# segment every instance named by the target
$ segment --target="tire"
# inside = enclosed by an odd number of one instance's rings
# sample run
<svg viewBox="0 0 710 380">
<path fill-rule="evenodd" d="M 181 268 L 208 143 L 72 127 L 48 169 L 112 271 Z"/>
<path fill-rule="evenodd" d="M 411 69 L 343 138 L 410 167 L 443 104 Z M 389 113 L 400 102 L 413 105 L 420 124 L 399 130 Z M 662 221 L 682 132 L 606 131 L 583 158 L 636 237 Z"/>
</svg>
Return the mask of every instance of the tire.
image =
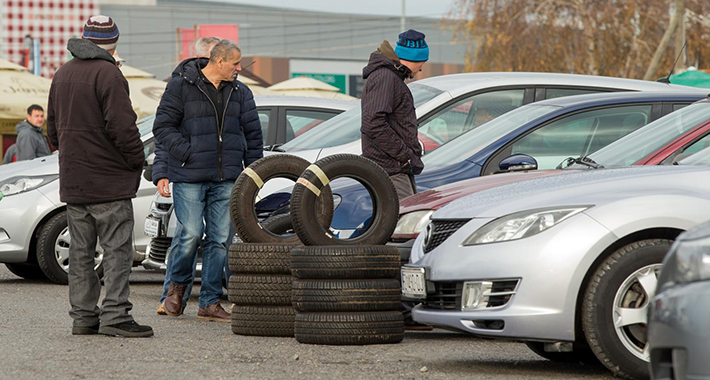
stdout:
<svg viewBox="0 0 710 380">
<path fill-rule="evenodd" d="M 66 211 L 62 211 L 51 218 L 40 228 L 38 236 L 36 251 L 38 265 L 47 278 L 51 281 L 58 284 L 68 284 L 68 253 L 70 241 Z M 101 279 L 103 276 L 103 252 L 97 244 L 97 252 L 95 256 L 95 270 Z"/>
<path fill-rule="evenodd" d="M 248 305 L 291 306 L 292 300 L 292 282 L 293 278 L 289 275 L 231 275 L 229 281 L 229 299 L 236 304 L 240 306 Z"/>
<path fill-rule="evenodd" d="M 384 312 L 354 313 L 297 313 L 295 323 L 295 339 L 301 343 L 335 345 L 356 345 L 397 343 L 402 341 L 404 336 L 404 325 L 402 313 L 398 311 L 388 311 Z"/>
<path fill-rule="evenodd" d="M 43 272 L 38 266 L 29 264 L 22 264 L 20 263 L 16 264 L 6 263 L 5 265 L 9 271 L 15 275 L 25 279 L 38 280 L 47 280 L 47 278 Z"/>
<path fill-rule="evenodd" d="M 342 177 L 354 179 L 361 183 L 368 191 L 372 200 L 373 213 L 371 223 L 362 233 L 353 238 L 339 239 L 334 236 L 328 228 L 316 222 L 317 209 L 316 202 L 325 194 L 315 194 L 325 188 L 317 174 L 310 170 L 305 171 L 294 187 L 291 199 L 291 214 L 294 230 L 303 244 L 311 246 L 316 245 L 324 246 L 333 245 L 383 245 L 389 240 L 395 228 L 397 222 L 399 209 L 399 200 L 394 186 L 388 175 L 379 165 L 368 159 L 360 156 L 349 154 L 337 154 L 317 161 L 314 165 L 318 167 L 330 181 Z"/>
<path fill-rule="evenodd" d="M 298 246 L 291 244 L 267 244 L 245 243 L 235 243 L 230 246 L 229 251 L 229 267 L 232 272 L 236 274 L 278 274 L 291 275 L 290 261 L 291 253 L 293 248 Z"/>
<path fill-rule="evenodd" d="M 304 247 L 293 248 L 291 255 L 291 268 L 293 276 L 299 279 L 347 279 L 396 278 L 400 270 L 401 263 L 398 248 L 389 246 L 342 246 Z"/>
<path fill-rule="evenodd" d="M 641 351 L 646 344 L 645 338 L 647 312 L 642 313 L 641 322 L 625 326 L 617 330 L 615 326 L 615 319 L 622 318 L 616 311 L 618 305 L 633 309 L 646 309 L 655 289 L 657 275 L 664 257 L 673 241 L 662 239 L 651 239 L 632 243 L 619 249 L 601 263 L 591 278 L 585 292 L 582 307 L 582 325 L 587 342 L 599 361 L 619 377 L 645 379 L 649 377 L 648 359 Z M 646 285 L 646 289 L 638 279 L 643 278 Z"/>
<path fill-rule="evenodd" d="M 282 214 L 272 215 L 262 221 L 261 224 L 263 228 L 277 235 L 294 234 L 293 228 L 291 220 L 290 213 Z"/>
<path fill-rule="evenodd" d="M 568 363 L 586 363 L 590 364 L 599 362 L 593 352 L 587 347 L 579 347 L 575 344 L 573 352 L 548 352 L 544 350 L 544 342 L 524 341 L 527 347 L 538 355 L 553 362 Z"/>
<path fill-rule="evenodd" d="M 261 336 L 290 337 L 294 337 L 294 330 L 295 312 L 293 308 L 289 306 L 234 306 L 231 314 L 232 322 L 231 326 L 233 332 L 240 335 Z"/>
<path fill-rule="evenodd" d="M 369 280 L 294 280 L 293 285 L 293 307 L 299 312 L 343 312 L 366 311 L 392 311 L 401 309 L 401 287 L 400 282 L 394 279 L 373 279 Z"/>
<path fill-rule="evenodd" d="M 272 178 L 285 178 L 296 181 L 311 163 L 297 156 L 279 154 L 263 158 L 251 164 L 237 179 L 231 193 L 230 200 L 230 216 L 238 235 L 244 243 L 287 243 L 296 244 L 300 243 L 296 235 L 288 235 L 282 236 L 269 231 L 260 224 L 255 211 L 254 206 L 260 187 L 248 173 L 255 173 L 263 184 Z M 317 204 L 314 208 L 314 218 L 326 228 L 330 226 L 334 209 L 332 193 L 329 186 L 323 189 L 322 197 L 319 197 Z"/>
</svg>

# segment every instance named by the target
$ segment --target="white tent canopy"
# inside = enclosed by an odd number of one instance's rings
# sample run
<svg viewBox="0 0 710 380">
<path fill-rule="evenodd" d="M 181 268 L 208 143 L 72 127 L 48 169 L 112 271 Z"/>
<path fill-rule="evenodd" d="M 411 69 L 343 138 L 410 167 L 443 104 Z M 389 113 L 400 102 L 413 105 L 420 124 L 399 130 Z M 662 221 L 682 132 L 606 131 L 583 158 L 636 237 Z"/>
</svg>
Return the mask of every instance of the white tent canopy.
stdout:
<svg viewBox="0 0 710 380">
<path fill-rule="evenodd" d="M 267 88 L 277 95 L 302 96 L 349 100 L 356 100 L 356 98 L 345 94 L 340 93 L 338 88 L 313 78 L 303 76 L 290 79 L 271 86 Z"/>
</svg>

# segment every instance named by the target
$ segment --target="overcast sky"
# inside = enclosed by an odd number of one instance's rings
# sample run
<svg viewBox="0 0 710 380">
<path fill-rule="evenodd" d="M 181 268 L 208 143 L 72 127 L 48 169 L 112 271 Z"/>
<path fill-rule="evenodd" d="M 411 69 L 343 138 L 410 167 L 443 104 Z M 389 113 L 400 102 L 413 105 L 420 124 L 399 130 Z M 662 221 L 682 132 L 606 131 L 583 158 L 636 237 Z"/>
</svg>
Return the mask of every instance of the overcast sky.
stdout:
<svg viewBox="0 0 710 380">
<path fill-rule="evenodd" d="M 339 13 L 347 13 L 377 15 L 400 16 L 401 12 L 402 0 L 290 0 L 221 0 L 227 2 L 298 9 Z M 406 0 L 405 9 L 407 16 L 420 16 L 438 18 L 443 17 L 457 0 Z"/>
</svg>

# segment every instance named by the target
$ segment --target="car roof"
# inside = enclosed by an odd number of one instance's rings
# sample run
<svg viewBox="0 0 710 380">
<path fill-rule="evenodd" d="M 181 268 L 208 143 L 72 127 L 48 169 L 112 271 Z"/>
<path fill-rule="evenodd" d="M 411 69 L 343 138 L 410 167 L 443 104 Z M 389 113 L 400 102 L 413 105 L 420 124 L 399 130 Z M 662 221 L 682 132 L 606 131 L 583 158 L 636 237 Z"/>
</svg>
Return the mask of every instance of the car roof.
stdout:
<svg viewBox="0 0 710 380">
<path fill-rule="evenodd" d="M 257 106 L 288 106 L 311 107 L 332 109 L 345 111 L 358 106 L 359 104 L 359 100 L 346 100 L 322 98 L 311 97 L 291 96 L 265 95 L 263 96 L 254 96 L 254 99 Z"/>
<path fill-rule="evenodd" d="M 424 79 L 411 83 L 430 86 L 448 92 L 455 97 L 480 89 L 486 88 L 525 85 L 572 86 L 629 90 L 636 91 L 659 91 L 671 89 L 684 90 L 694 90 L 692 87 L 632 79 L 573 74 L 521 72 L 482 72 L 478 73 L 468 73 L 444 75 Z"/>
</svg>

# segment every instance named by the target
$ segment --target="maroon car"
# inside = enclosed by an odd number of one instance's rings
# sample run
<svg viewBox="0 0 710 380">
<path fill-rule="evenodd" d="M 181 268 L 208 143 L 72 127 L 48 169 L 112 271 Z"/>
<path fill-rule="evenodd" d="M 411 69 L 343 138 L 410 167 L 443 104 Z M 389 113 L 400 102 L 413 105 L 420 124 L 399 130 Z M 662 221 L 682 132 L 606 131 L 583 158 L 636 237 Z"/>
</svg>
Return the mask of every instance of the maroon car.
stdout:
<svg viewBox="0 0 710 380">
<path fill-rule="evenodd" d="M 399 221 L 389 244 L 399 247 L 402 261 L 408 260 L 410 251 L 415 239 L 427 224 L 432 213 L 455 199 L 484 190 L 530 179 L 567 173 L 578 170 L 641 165 L 671 164 L 679 159 L 710 146 L 710 100 L 703 100 L 683 108 L 651 123 L 633 132 L 600 150 L 582 158 L 570 158 L 558 166 L 558 170 L 529 170 L 518 172 L 511 172 L 475 178 L 424 191 L 404 199 L 400 202 Z M 533 163 L 535 159 L 528 157 Z"/>
</svg>

